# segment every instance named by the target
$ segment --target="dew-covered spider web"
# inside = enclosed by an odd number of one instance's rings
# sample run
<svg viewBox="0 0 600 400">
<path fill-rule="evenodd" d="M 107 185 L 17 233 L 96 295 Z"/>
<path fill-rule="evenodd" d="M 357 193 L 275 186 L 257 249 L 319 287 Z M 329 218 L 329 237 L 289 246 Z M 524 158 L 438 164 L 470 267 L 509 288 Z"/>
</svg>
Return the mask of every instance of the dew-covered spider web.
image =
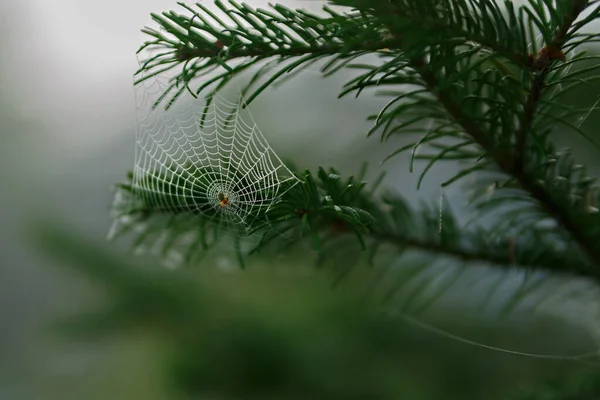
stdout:
<svg viewBox="0 0 600 400">
<path fill-rule="evenodd" d="M 171 83 L 167 75 L 156 75 L 137 84 L 135 91 L 138 120 L 135 161 L 132 180 L 132 190 L 134 195 L 148 210 L 179 214 L 198 215 L 220 222 L 235 224 L 249 231 L 265 214 L 298 180 L 279 158 L 268 143 L 249 112 L 243 109 L 243 98 L 228 99 L 220 94 L 213 95 L 209 106 L 205 108 L 207 101 L 202 98 L 195 99 L 191 96 L 181 96 L 168 110 L 164 107 L 169 97 L 158 103 Z"/>
</svg>

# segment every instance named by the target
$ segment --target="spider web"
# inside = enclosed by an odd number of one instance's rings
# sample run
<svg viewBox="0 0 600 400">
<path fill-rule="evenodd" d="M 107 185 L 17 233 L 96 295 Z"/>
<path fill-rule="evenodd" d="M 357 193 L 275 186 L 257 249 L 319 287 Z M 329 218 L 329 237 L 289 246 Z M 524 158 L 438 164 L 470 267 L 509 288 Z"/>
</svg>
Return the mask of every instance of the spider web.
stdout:
<svg viewBox="0 0 600 400">
<path fill-rule="evenodd" d="M 136 137 L 136 151 L 132 182 L 133 195 L 150 211 L 159 211 L 176 214 L 196 214 L 217 221 L 241 226 L 248 231 L 258 222 L 265 222 L 263 216 L 298 180 L 283 163 L 270 146 L 249 112 L 242 116 L 243 97 L 238 97 L 234 102 L 219 94 L 214 94 L 208 107 L 199 99 L 181 99 L 166 110 L 158 102 L 172 83 L 167 75 L 161 74 L 148 78 L 137 85 L 135 90 L 138 121 Z"/>
</svg>

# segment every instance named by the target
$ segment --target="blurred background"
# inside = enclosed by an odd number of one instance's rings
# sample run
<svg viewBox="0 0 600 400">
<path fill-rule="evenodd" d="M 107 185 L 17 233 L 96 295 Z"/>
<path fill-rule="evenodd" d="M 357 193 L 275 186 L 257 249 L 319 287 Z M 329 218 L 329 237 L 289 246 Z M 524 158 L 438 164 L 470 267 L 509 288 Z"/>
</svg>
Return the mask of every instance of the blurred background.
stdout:
<svg viewBox="0 0 600 400">
<path fill-rule="evenodd" d="M 136 116 L 131 76 L 137 67 L 135 52 L 145 38 L 140 29 L 151 22 L 149 14 L 178 7 L 172 0 L 84 1 L 3 0 L 0 4 L 0 133 L 4 141 L 0 150 L 0 399 L 153 399 L 178 398 L 177 386 L 193 387 L 178 363 L 175 383 L 164 383 L 162 367 L 166 353 L 185 360 L 183 349 L 170 349 L 170 342 L 154 332 L 156 320 L 131 332 L 128 327 L 115 337 L 79 340 L 48 329 L 57 321 L 86 309 L 91 304 L 110 302 L 111 294 L 99 289 L 96 279 L 61 267 L 67 262 L 40 251 L 30 236 L 40 222 L 65 229 L 82 240 L 44 236 L 62 246 L 88 250 L 70 261 L 103 269 L 102 259 L 139 273 L 131 263 L 149 266 L 147 258 L 133 257 L 124 244 L 104 242 L 110 223 L 111 188 L 133 165 Z M 377 387 L 382 393 L 374 398 L 452 398 L 502 398 L 512 389 L 563 373 L 591 367 L 579 363 L 510 355 L 461 343 L 401 318 L 391 326 L 352 314 L 360 291 L 361 278 L 351 279 L 344 292 L 333 294 L 320 274 L 305 274 L 293 283 L 269 272 L 247 272 L 225 279 L 209 265 L 199 271 L 173 271 L 175 289 L 180 281 L 197 282 L 202 299 L 189 298 L 190 332 L 200 329 L 197 325 L 215 325 L 214 336 L 203 330 L 198 336 L 207 338 L 202 348 L 185 347 L 180 341 L 174 341 L 197 360 L 210 360 L 211 365 L 189 367 L 193 370 L 214 370 L 214 376 L 199 376 L 196 382 L 212 382 L 215 396 L 197 398 L 293 398 L 352 398 Z M 362 159 L 370 162 L 369 178 L 388 170 L 384 184 L 401 192 L 413 204 L 439 202 L 439 183 L 450 177 L 456 168 L 433 168 L 420 191 L 416 191 L 417 174 L 410 174 L 406 157 L 398 157 L 381 166 L 380 162 L 394 147 L 364 136 L 370 125 L 365 117 L 378 111 L 386 101 L 369 95 L 337 100 L 339 89 L 349 76 L 346 72 L 325 80 L 316 72 L 307 71 L 260 96 L 250 110 L 275 152 L 303 169 L 334 166 L 345 175 L 357 173 Z M 471 290 L 473 277 L 464 277 L 423 320 L 470 339 L 524 352 L 560 355 L 597 350 L 598 293 L 596 287 L 578 279 L 556 278 L 550 289 L 538 288 L 564 294 L 559 300 L 537 308 L 536 314 L 515 312 L 504 318 L 475 312 L 487 289 Z M 487 282 L 502 279 L 499 302 L 521 290 L 522 274 L 485 270 Z M 261 376 L 253 376 L 249 371 L 263 370 L 272 380 L 282 380 L 278 390 L 262 395 Z M 227 352 L 242 342 L 244 349 L 259 350 L 254 368 L 242 369 L 244 351 Z M 459 212 L 464 200 L 460 186 L 444 192 L 450 206 Z M 318 11 L 324 2 L 283 0 L 284 5 Z M 170 278 L 159 267 L 148 267 L 156 273 L 148 288 Z M 291 267 L 311 269 L 313 258 L 296 258 Z M 278 379 L 272 365 L 296 365 Z M 225 314 L 241 325 L 232 330 L 221 324 Z M 388 333 L 394 343 L 385 342 L 373 331 Z M 249 5 L 266 8 L 267 1 L 250 0 Z M 287 354 L 281 359 L 268 359 L 269 354 Z M 222 386 L 231 388 L 231 393 L 217 393 Z M 588 106 L 593 97 L 579 96 Z M 228 264 L 227 255 L 220 255 L 220 263 Z M 285 352 L 290 348 L 301 349 L 292 355 Z M 583 146 L 579 153 L 591 160 Z M 255 265 L 273 261 L 256 259 Z M 584 127 L 595 124 L 592 116 Z M 314 293 L 308 303 L 306 293 Z"/>
</svg>

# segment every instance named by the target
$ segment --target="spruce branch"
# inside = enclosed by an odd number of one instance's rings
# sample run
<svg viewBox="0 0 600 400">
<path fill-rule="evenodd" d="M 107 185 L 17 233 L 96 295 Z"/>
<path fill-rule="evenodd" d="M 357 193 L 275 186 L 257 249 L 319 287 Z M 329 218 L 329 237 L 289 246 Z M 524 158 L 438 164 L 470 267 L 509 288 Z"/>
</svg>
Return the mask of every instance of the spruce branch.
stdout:
<svg viewBox="0 0 600 400">
<path fill-rule="evenodd" d="M 152 16 L 161 28 L 144 30 L 155 39 L 140 48 L 158 47 L 158 52 L 146 60 L 138 72 L 138 83 L 184 64 L 154 107 L 175 89 L 167 108 L 187 89 L 194 97 L 214 83 L 217 91 L 238 73 L 270 58 L 278 70 L 245 99 L 247 104 L 278 78 L 327 57 L 331 58 L 321 70 L 326 75 L 345 67 L 365 71 L 345 85 L 339 97 L 355 92 L 357 96 L 366 88 L 406 85 L 416 90 L 389 90 L 380 92 L 393 98 L 376 117 L 370 134 L 383 127 L 382 140 L 394 134 L 423 133 L 417 124 L 435 121 L 418 141 L 393 152 L 389 157 L 412 149 L 411 164 L 418 159 L 429 161 L 418 182 L 436 162 L 449 159 L 474 162 L 443 185 L 448 185 L 476 171 L 502 172 L 499 195 L 485 209 L 519 198 L 526 206 L 519 219 L 512 210 L 499 225 L 498 233 L 448 230 L 441 238 L 432 218 L 408 225 L 417 231 L 420 225 L 430 227 L 425 236 L 384 226 L 390 217 L 380 209 L 378 201 L 358 203 L 329 194 L 331 179 L 319 176 L 319 185 L 307 178 L 298 189 L 309 191 L 288 196 L 269 218 L 263 227 L 272 223 L 283 224 L 279 231 L 290 231 L 309 236 L 319 250 L 326 251 L 318 235 L 344 225 L 364 249 L 375 243 L 388 242 L 400 248 L 415 248 L 461 260 L 570 272 L 599 279 L 600 251 L 593 248 L 600 235 L 585 219 L 596 221 L 594 211 L 597 198 L 592 181 L 574 161 L 556 151 L 548 140 L 549 120 L 567 125 L 577 111 L 565 108 L 564 113 L 549 118 L 551 108 L 559 106 L 557 88 L 568 84 L 568 91 L 590 82 L 577 76 L 581 71 L 571 71 L 572 64 L 592 59 L 570 53 L 567 61 L 564 53 L 598 39 L 598 35 L 577 34 L 583 22 L 575 22 L 581 13 L 596 2 L 559 0 L 555 11 L 549 1 L 533 0 L 518 9 L 506 0 L 506 16 L 495 3 L 487 0 L 432 1 L 410 0 L 337 0 L 332 3 L 354 7 L 356 12 L 341 15 L 325 7 L 328 17 L 321 17 L 275 4 L 270 10 L 254 9 L 231 0 L 229 9 L 221 0 L 215 3 L 229 19 L 222 20 L 199 3 L 197 9 L 181 4 L 192 16 L 170 12 Z M 569 251 L 540 255 L 533 243 L 507 234 L 512 229 L 550 247 L 557 242 Z M 560 223 L 560 228 L 545 231 L 526 227 L 524 221 L 542 220 L 548 215 Z M 191 90 L 190 81 L 218 68 L 223 71 Z M 382 62 L 376 65 L 352 62 L 362 55 L 376 53 Z M 538 52 L 535 40 L 528 45 L 528 36 L 533 39 L 539 31 L 545 44 Z M 262 236 L 259 247 L 278 238 L 272 231 Z M 438 153 L 419 155 L 416 150 L 424 144 Z M 464 244 L 471 241 L 491 251 L 483 252 Z M 596 19 L 600 12 L 597 7 L 584 21 Z M 250 83 L 255 84 L 266 70 L 260 69 Z M 477 240 L 487 235 L 502 245 Z M 402 209 L 401 202 L 393 201 L 388 206 Z M 537 204 L 522 199 L 529 195 Z M 516 182 L 517 194 L 509 191 Z M 577 245 L 588 252 L 582 256 Z M 596 71 L 597 64 L 585 72 Z M 515 224 L 509 230 L 507 220 Z M 390 218 L 396 225 L 403 222 Z"/>
<path fill-rule="evenodd" d="M 525 191 L 538 201 L 541 207 L 569 232 L 573 239 L 581 245 L 591 259 L 600 265 L 600 250 L 596 244 L 596 238 L 589 236 L 576 221 L 572 211 L 556 201 L 555 195 L 537 183 L 534 173 L 525 169 L 524 157 L 528 155 L 525 145 L 535 118 L 538 103 L 543 93 L 552 62 L 557 59 L 565 60 L 561 48 L 569 38 L 568 34 L 576 19 L 591 4 L 583 0 L 570 0 L 561 2 L 570 7 L 561 18 L 557 13 L 553 13 L 553 23 L 538 24 L 544 37 L 550 37 L 549 32 L 556 26 L 554 34 L 544 47 L 532 61 L 530 73 L 531 79 L 529 92 L 525 98 L 519 126 L 516 131 L 514 142 L 502 140 L 498 143 L 487 131 L 481 128 L 480 119 L 464 112 L 465 108 L 453 93 L 435 73 L 436 69 L 427 59 L 432 57 L 435 51 L 443 51 L 433 47 L 438 40 L 435 36 L 426 38 L 432 42 L 429 52 L 409 58 L 408 64 L 421 78 L 425 87 L 433 94 L 448 114 L 484 151 L 486 157 L 493 159 L 499 168 L 518 182 Z M 406 26 L 396 20 L 406 21 L 414 13 L 430 13 L 438 9 L 434 2 L 424 4 L 421 8 L 415 6 L 415 1 L 401 0 L 390 2 L 376 1 L 368 4 L 362 0 L 338 1 L 339 4 L 350 5 L 364 10 L 368 10 L 385 22 L 387 30 L 395 37 L 404 42 L 405 53 L 410 51 L 411 47 L 423 48 L 423 43 L 411 37 L 409 41 L 401 40 L 407 36 Z M 479 15 L 485 22 L 492 19 L 483 17 L 491 3 L 483 0 L 479 2 L 481 11 Z M 543 16 L 542 3 L 538 4 L 533 0 L 539 19 Z M 535 15 L 529 12 L 530 17 L 536 21 Z M 443 78 L 449 78 L 447 73 Z M 598 14 L 598 9 L 593 13 Z"/>
<path fill-rule="evenodd" d="M 549 248 L 560 244 L 562 251 L 547 250 L 541 253 L 537 251 L 548 240 L 543 233 L 532 229 L 522 235 L 523 240 L 505 239 L 492 231 L 459 229 L 455 218 L 450 211 L 444 213 L 440 230 L 440 217 L 436 209 L 417 211 L 411 208 L 401 196 L 390 192 L 377 193 L 377 184 L 369 190 L 362 178 L 364 173 L 344 180 L 335 169 L 325 170 L 320 168 L 315 177 L 308 171 L 296 174 L 303 182 L 286 191 L 280 202 L 274 206 L 247 232 L 238 230 L 222 221 L 200 214 L 191 219 L 178 200 L 165 193 L 152 193 L 152 202 L 145 202 L 131 183 L 121 184 L 118 189 L 122 196 L 113 208 L 118 226 L 114 234 L 123 235 L 133 227 L 144 227 L 136 235 L 136 245 L 158 250 L 164 257 L 182 241 L 183 245 L 175 250 L 184 255 L 182 263 L 198 262 L 198 256 L 221 243 L 221 239 L 231 237 L 231 229 L 236 237 L 243 237 L 244 248 L 251 246 L 245 255 L 239 246 L 232 248 L 240 261 L 257 252 L 279 252 L 279 245 L 287 246 L 291 237 L 301 241 L 305 238 L 313 243 L 320 257 L 325 259 L 337 246 L 327 246 L 323 238 L 357 238 L 367 252 L 374 256 L 379 246 L 386 244 L 400 254 L 407 250 L 414 250 L 431 257 L 441 257 L 472 265 L 488 265 L 500 268 L 517 268 L 553 271 L 559 273 L 567 272 L 586 277 L 596 277 L 594 268 L 582 258 L 577 249 L 559 241 L 547 243 Z M 157 209 L 154 203 L 166 205 L 164 210 Z M 201 210 L 210 205 L 195 204 Z M 281 236 L 285 231 L 287 239 L 282 241 Z M 131 201 L 139 205 L 132 208 Z M 239 243 L 230 240 L 230 245 Z M 159 184 L 149 184 L 150 188 Z"/>
<path fill-rule="evenodd" d="M 170 11 L 151 15 L 159 25 L 159 29 L 147 27 L 142 31 L 155 39 L 142 45 L 138 52 L 151 47 L 157 50 L 156 54 L 146 60 L 135 74 L 139 76 L 135 83 L 140 83 L 183 64 L 181 72 L 174 76 L 170 85 L 155 106 L 175 89 L 165 108 L 169 108 L 176 99 L 187 89 L 194 97 L 214 83 L 218 84 L 206 97 L 209 103 L 211 96 L 222 87 L 235 75 L 270 58 L 276 64 L 287 63 L 265 83 L 246 97 L 247 104 L 278 77 L 324 58 L 332 58 L 323 69 L 324 73 L 336 70 L 347 60 L 386 48 L 396 48 L 400 45 L 395 39 L 385 38 L 376 20 L 341 15 L 326 7 L 323 9 L 329 14 L 328 18 L 318 17 L 302 10 L 292 10 L 280 4 L 273 5 L 270 10 L 257 9 L 229 0 L 229 8 L 220 0 L 215 0 L 215 4 L 229 18 L 226 22 L 201 4 L 197 2 L 198 11 L 185 3 L 177 3 L 193 15 L 189 16 Z M 203 83 L 194 91 L 188 84 L 194 79 L 214 71 L 223 67 L 223 72 Z M 261 74 L 260 70 L 254 80 Z"/>
<path fill-rule="evenodd" d="M 496 2 L 453 1 L 427 2 L 413 1 L 371 2 L 367 0 L 333 0 L 332 3 L 376 14 L 380 17 L 387 14 L 387 18 L 395 18 L 396 31 L 402 31 L 405 38 L 408 32 L 418 32 L 412 40 L 416 37 L 429 38 L 443 33 L 445 37 L 459 38 L 464 42 L 496 54 L 516 64 L 524 67 L 530 62 L 525 54 L 527 50 L 527 43 L 521 39 L 526 29 L 523 23 L 523 10 L 516 11 L 512 2 L 506 2 L 508 17 L 505 17 Z"/>
<path fill-rule="evenodd" d="M 531 88 L 525 103 L 519 127 L 516 133 L 515 157 L 513 170 L 523 170 L 523 156 L 525 152 L 526 139 L 535 117 L 536 107 L 542 96 L 542 92 L 545 87 L 546 80 L 550 71 L 549 67 L 551 62 L 557 58 L 566 63 L 565 55 L 561 50 L 568 38 L 569 31 L 575 21 L 588 5 L 586 0 L 573 0 L 571 6 L 572 7 L 569 13 L 564 15 L 562 23 L 557 29 L 552 39 L 536 56 L 532 63 L 541 72 L 536 74 L 530 74 Z"/>
<path fill-rule="evenodd" d="M 495 160 L 500 169 L 509 175 L 514 177 L 523 189 L 530 195 L 535 198 L 548 214 L 553 216 L 559 224 L 563 226 L 586 251 L 590 258 L 600 265 L 600 250 L 595 239 L 589 236 L 573 219 L 572 214 L 562 205 L 556 202 L 552 193 L 540 186 L 531 175 L 526 172 L 521 160 L 524 155 L 524 150 L 516 159 L 512 157 L 513 152 L 508 152 L 503 148 L 496 147 L 490 140 L 486 132 L 482 131 L 479 127 L 470 117 L 465 115 L 456 103 L 442 92 L 438 91 L 439 83 L 426 64 L 422 59 L 412 59 L 411 66 L 420 74 L 429 90 L 435 93 L 440 103 L 463 129 L 470 136 L 485 150 L 487 155 Z M 536 102 L 528 100 L 524 113 L 524 120 L 533 119 L 533 112 Z M 536 98 L 540 95 L 535 93 L 537 87 L 541 88 L 543 83 L 537 84 L 537 79 L 529 99 Z M 517 131 L 517 138 L 526 136 Z M 522 128 L 529 124 L 524 122 Z M 527 116 L 531 113 L 531 118 Z"/>
<path fill-rule="evenodd" d="M 571 11 L 564 16 L 563 21 L 552 38 L 551 42 L 546 45 L 546 51 L 539 53 L 534 61 L 542 71 L 537 74 L 531 74 L 531 90 L 525 103 L 520 126 L 516 134 L 516 141 L 514 161 L 505 171 L 514 175 L 523 188 L 539 201 L 546 211 L 556 219 L 574 238 L 586 251 L 591 258 L 600 264 L 600 251 L 595 240 L 587 235 L 585 231 L 573 220 L 569 212 L 556 202 L 551 193 L 546 190 L 535 182 L 530 174 L 525 171 L 525 163 L 523 158 L 526 154 L 525 148 L 527 136 L 535 117 L 536 107 L 542 95 L 549 72 L 549 65 L 552 61 L 551 54 L 559 52 L 564 62 L 564 56 L 561 49 L 567 40 L 569 31 L 577 18 L 588 7 L 588 0 L 572 0 L 571 5 Z"/>
</svg>

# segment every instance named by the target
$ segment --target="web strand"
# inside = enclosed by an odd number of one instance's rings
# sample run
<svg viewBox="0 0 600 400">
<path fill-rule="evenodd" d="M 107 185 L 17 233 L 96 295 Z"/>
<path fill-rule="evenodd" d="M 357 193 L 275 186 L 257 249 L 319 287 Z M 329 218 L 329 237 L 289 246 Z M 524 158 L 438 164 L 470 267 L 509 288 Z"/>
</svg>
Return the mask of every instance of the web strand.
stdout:
<svg viewBox="0 0 600 400">
<path fill-rule="evenodd" d="M 399 317 L 409 323 L 436 334 L 468 345 L 508 354 L 526 357 L 551 360 L 570 361 L 577 361 L 597 368 L 600 367 L 597 363 L 593 363 L 586 360 L 600 355 L 600 350 L 596 350 L 573 355 L 562 355 L 524 352 L 497 347 L 489 345 L 468 339 L 462 337 L 451 333 L 418 320 L 402 312 L 395 311 L 391 313 L 394 316 Z"/>
</svg>

